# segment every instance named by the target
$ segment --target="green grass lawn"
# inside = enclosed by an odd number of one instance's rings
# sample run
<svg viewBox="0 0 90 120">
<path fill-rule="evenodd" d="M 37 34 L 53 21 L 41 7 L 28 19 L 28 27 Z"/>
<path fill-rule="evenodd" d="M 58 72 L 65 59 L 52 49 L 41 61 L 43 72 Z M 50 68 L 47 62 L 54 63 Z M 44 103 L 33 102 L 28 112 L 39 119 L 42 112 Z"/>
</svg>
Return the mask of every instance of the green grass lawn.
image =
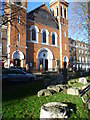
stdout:
<svg viewBox="0 0 90 120">
<path fill-rule="evenodd" d="M 47 97 L 43 96 L 39 98 L 37 96 L 37 92 L 42 89 L 45 88 L 43 82 L 44 81 L 33 81 L 35 82 L 19 83 L 14 83 L 6 85 L 3 85 L 2 102 L 2 114 L 3 118 L 39 118 L 40 116 L 40 110 L 42 105 L 49 102 L 63 102 L 68 104 L 73 110 L 71 114 L 70 115 L 70 119 L 75 118 L 79 119 L 86 118 L 88 119 L 90 117 L 86 108 L 84 108 L 81 98 L 77 96 L 67 95 L 67 94 L 63 92 L 59 93 L 56 93 L 52 96 Z"/>
</svg>

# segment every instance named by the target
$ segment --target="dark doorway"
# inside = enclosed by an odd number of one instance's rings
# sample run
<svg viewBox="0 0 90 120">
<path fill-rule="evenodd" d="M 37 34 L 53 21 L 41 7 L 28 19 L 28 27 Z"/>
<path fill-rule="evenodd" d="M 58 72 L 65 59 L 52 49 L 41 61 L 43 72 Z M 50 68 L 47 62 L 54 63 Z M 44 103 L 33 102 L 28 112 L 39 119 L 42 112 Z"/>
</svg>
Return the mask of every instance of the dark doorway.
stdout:
<svg viewBox="0 0 90 120">
<path fill-rule="evenodd" d="M 44 65 L 43 64 L 43 59 L 41 59 L 40 62 L 40 64 Z"/>
<path fill-rule="evenodd" d="M 48 69 L 48 61 L 49 60 L 45 59 L 45 71 L 49 70 Z"/>
<path fill-rule="evenodd" d="M 67 64 L 67 62 L 64 62 L 64 68 L 66 68 Z"/>
<path fill-rule="evenodd" d="M 20 61 L 21 63 L 20 59 L 14 59 L 14 66 L 19 67 L 20 67 Z"/>
</svg>

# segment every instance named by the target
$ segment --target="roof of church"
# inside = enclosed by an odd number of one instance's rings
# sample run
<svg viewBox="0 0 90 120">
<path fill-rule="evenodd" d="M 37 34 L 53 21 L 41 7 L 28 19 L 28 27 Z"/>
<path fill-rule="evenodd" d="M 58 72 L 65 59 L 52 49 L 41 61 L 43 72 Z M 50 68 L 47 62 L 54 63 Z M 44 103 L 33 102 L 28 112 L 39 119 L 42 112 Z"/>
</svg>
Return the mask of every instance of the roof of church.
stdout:
<svg viewBox="0 0 90 120">
<path fill-rule="evenodd" d="M 29 19 L 38 23 L 40 23 L 44 25 L 45 25 L 58 29 L 59 28 L 58 25 L 57 21 L 56 21 L 54 16 L 52 14 L 48 9 L 45 3 L 44 4 L 31 11 L 27 13 L 27 19 Z"/>
</svg>

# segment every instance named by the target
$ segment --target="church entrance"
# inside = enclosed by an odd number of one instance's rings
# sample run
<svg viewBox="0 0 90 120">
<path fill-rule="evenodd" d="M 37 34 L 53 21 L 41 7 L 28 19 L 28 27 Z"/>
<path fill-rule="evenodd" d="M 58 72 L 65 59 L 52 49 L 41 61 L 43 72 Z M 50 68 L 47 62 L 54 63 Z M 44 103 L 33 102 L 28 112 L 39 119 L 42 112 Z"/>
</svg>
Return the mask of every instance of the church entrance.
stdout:
<svg viewBox="0 0 90 120">
<path fill-rule="evenodd" d="M 17 67 L 23 67 L 23 63 L 24 55 L 21 51 L 15 51 L 12 55 L 13 61 L 13 65 Z"/>
<path fill-rule="evenodd" d="M 48 60 L 46 58 L 45 63 L 45 71 L 49 70 L 48 69 Z"/>
<path fill-rule="evenodd" d="M 19 67 L 21 66 L 20 61 L 21 63 L 20 59 L 14 59 L 13 63 L 14 61 L 14 66 Z"/>
<path fill-rule="evenodd" d="M 64 62 L 64 68 L 66 68 L 67 64 L 67 62 Z"/>
<path fill-rule="evenodd" d="M 42 48 L 38 51 L 37 55 L 38 61 L 38 69 L 40 69 L 40 65 L 42 64 L 43 68 L 43 70 L 48 71 L 52 71 L 52 65 L 53 55 L 51 51 L 47 48 Z"/>
</svg>

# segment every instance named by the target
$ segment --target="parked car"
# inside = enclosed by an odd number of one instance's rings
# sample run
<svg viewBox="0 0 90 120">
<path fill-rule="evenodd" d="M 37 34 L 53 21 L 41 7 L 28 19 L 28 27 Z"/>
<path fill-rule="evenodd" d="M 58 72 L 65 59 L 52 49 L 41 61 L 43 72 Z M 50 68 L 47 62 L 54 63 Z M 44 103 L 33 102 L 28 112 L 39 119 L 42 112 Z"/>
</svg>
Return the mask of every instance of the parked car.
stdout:
<svg viewBox="0 0 90 120">
<path fill-rule="evenodd" d="M 32 73 L 28 73 L 20 69 L 16 68 L 11 68 L 7 69 L 4 69 L 2 72 L 2 80 L 5 81 L 9 81 L 13 82 L 17 81 L 15 82 L 24 81 L 28 81 L 33 79 L 34 81 L 35 79 L 35 78 L 33 74 Z"/>
</svg>

